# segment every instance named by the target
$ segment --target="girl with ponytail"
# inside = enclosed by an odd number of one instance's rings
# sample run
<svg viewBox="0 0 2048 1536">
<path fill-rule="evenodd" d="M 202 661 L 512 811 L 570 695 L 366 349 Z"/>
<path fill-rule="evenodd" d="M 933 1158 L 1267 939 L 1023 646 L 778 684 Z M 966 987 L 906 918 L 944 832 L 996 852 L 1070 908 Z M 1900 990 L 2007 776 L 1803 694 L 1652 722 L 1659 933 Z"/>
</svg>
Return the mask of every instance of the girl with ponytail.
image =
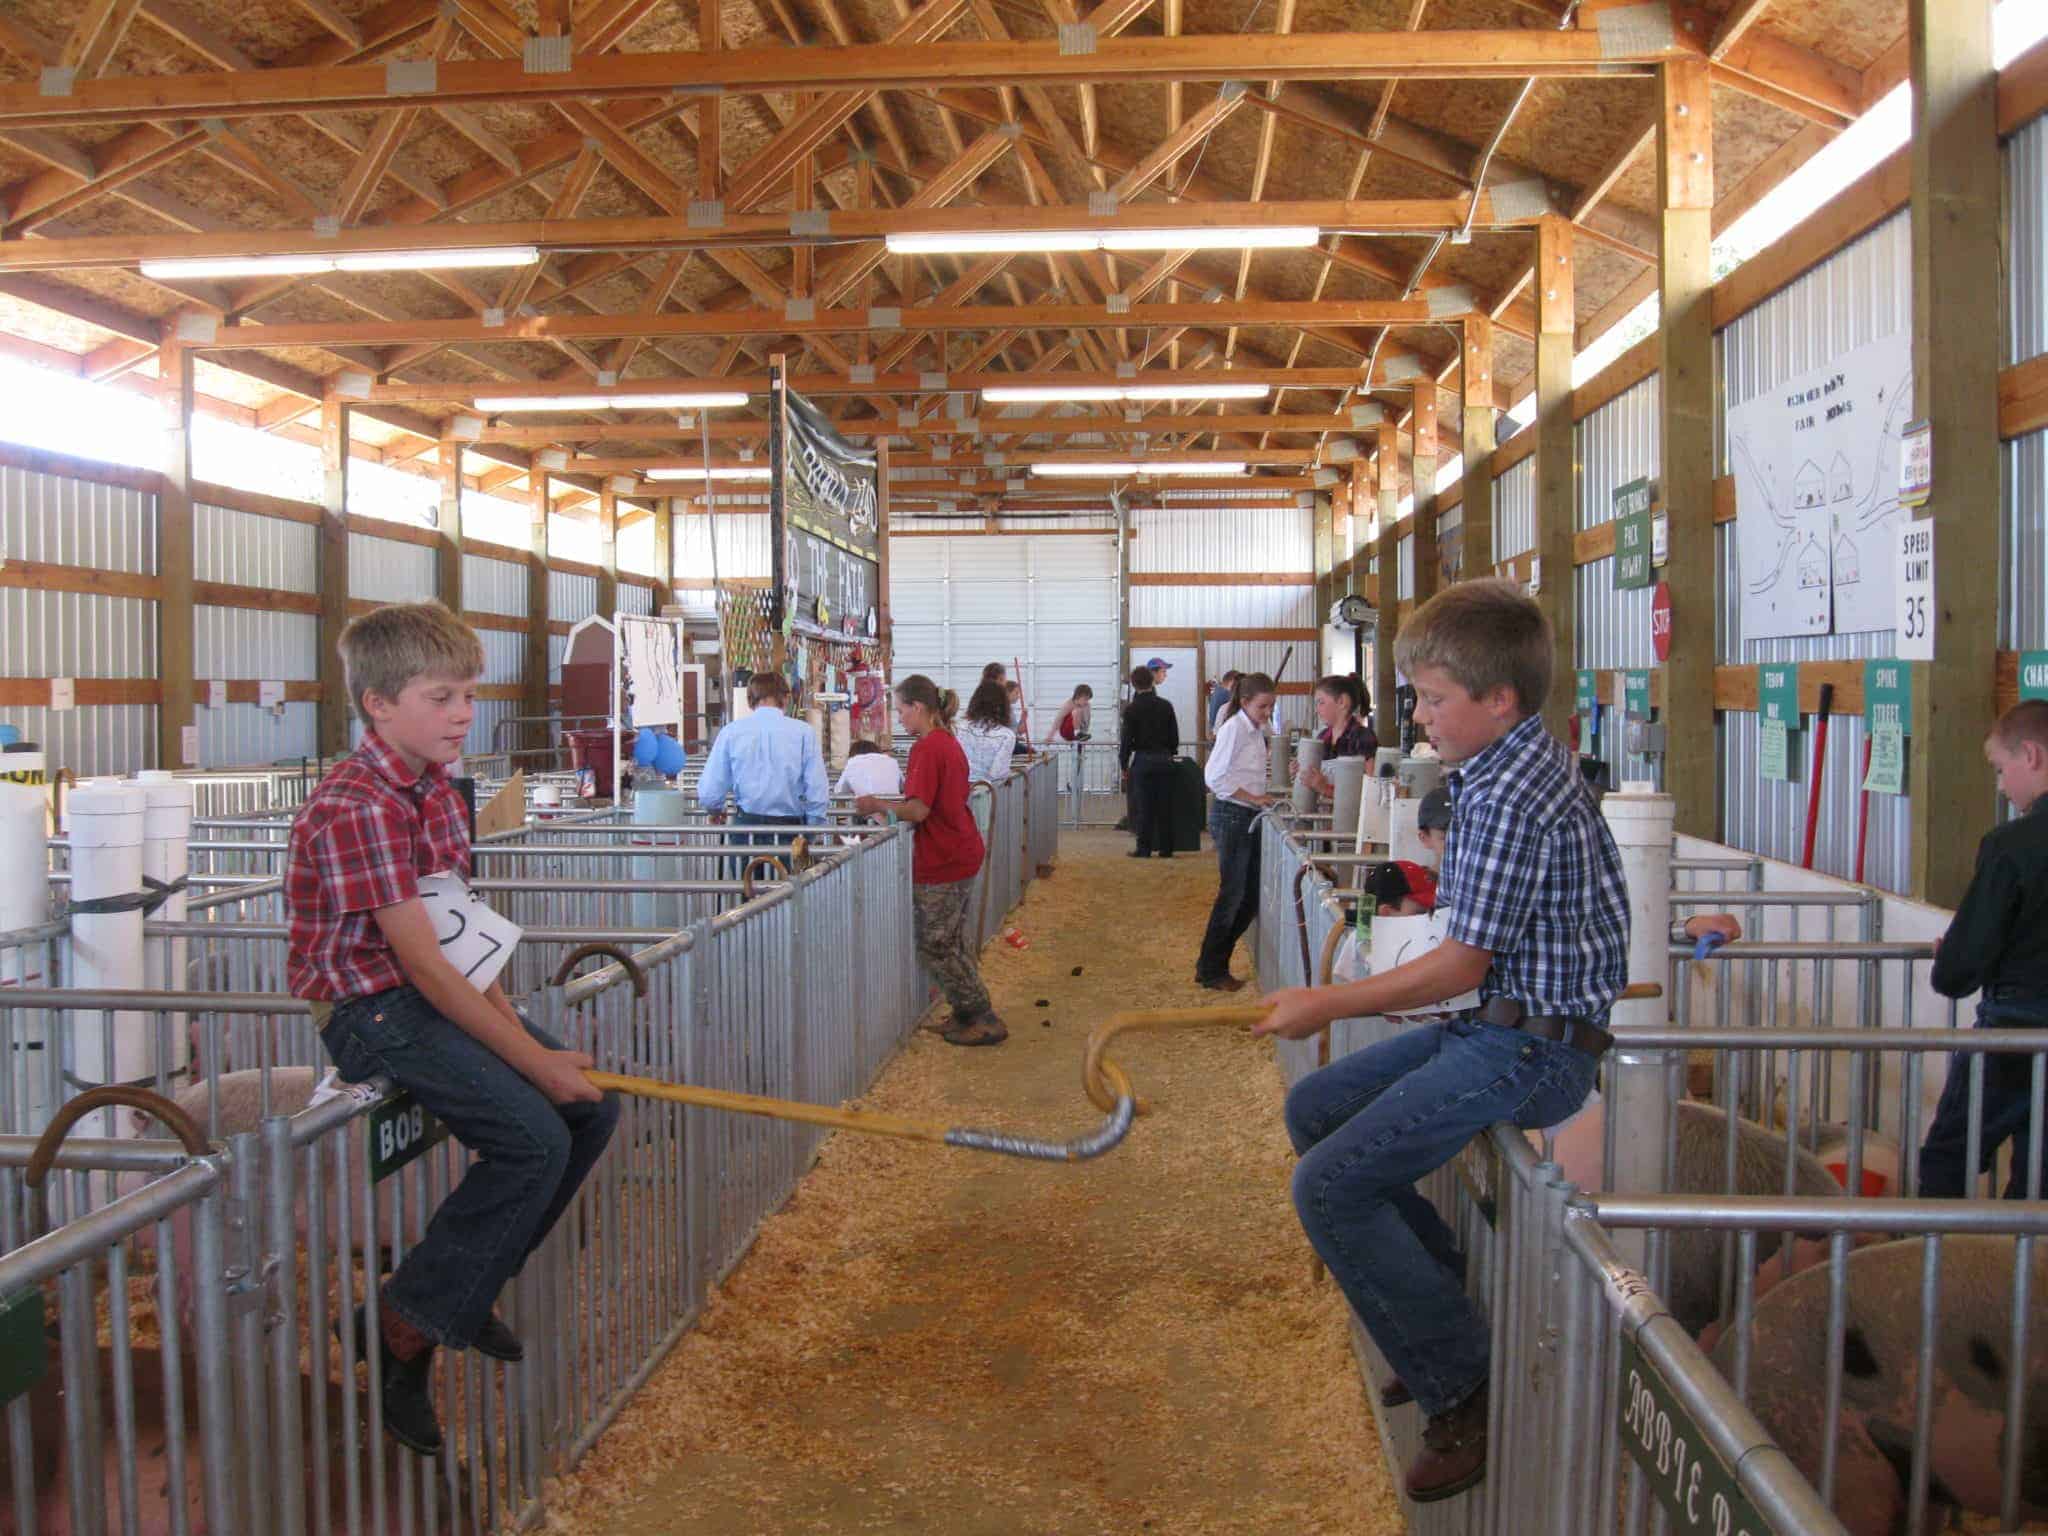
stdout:
<svg viewBox="0 0 2048 1536">
<path fill-rule="evenodd" d="M 889 811 L 913 826 L 913 911 L 915 939 L 921 962 L 939 984 L 952 1008 L 953 1019 L 940 1035 L 949 1043 L 964 1046 L 996 1045 L 1008 1037 L 1006 1027 L 994 1011 L 976 966 L 976 943 L 968 923 L 971 901 L 986 847 L 967 803 L 970 778 L 967 757 L 951 732 L 958 696 L 921 674 L 904 678 L 895 689 L 898 725 L 914 738 L 901 798 L 858 797 L 854 808 L 863 815 Z"/>
<path fill-rule="evenodd" d="M 1319 679 L 1312 693 L 1315 713 L 1324 728 L 1317 736 L 1325 745 L 1325 760 L 1350 756 L 1373 758 L 1378 751 L 1378 741 L 1366 718 L 1369 703 L 1362 681 L 1354 674 L 1333 674 Z M 1298 764 L 1297 776 L 1322 796 L 1333 794 L 1332 782 L 1318 768 Z"/>
<path fill-rule="evenodd" d="M 1197 985 L 1214 990 L 1237 991 L 1246 983 L 1229 973 L 1231 954 L 1257 914 L 1260 835 L 1256 816 L 1273 798 L 1266 793 L 1268 766 L 1265 734 L 1276 702 L 1277 688 L 1271 676 L 1257 672 L 1238 675 L 1219 721 L 1205 772 L 1205 782 L 1214 797 L 1209 826 L 1219 862 L 1220 884 L 1196 966 Z"/>
</svg>

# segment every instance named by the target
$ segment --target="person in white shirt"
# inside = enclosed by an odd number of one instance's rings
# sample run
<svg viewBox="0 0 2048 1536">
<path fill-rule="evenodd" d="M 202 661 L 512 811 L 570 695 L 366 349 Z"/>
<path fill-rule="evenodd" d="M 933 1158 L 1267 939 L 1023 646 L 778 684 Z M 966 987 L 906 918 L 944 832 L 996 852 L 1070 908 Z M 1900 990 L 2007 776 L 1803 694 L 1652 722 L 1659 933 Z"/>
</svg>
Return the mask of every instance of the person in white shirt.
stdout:
<svg viewBox="0 0 2048 1536">
<path fill-rule="evenodd" d="M 1004 683 L 985 679 L 975 690 L 967 705 L 964 722 L 955 727 L 954 736 L 967 757 L 970 780 L 985 780 L 993 784 L 1001 784 L 1011 773 L 1011 760 L 1017 738 L 1010 724 L 1010 707 Z"/>
<path fill-rule="evenodd" d="M 1273 679 L 1262 673 L 1244 673 L 1234 681 L 1230 698 L 1219 719 L 1204 778 L 1214 798 L 1209 824 L 1218 859 L 1221 881 L 1196 964 L 1196 984 L 1212 990 L 1239 991 L 1246 983 L 1228 970 L 1233 950 L 1257 915 L 1260 850 L 1259 811 L 1274 799 L 1268 792 L 1267 730 L 1278 692 Z"/>
<path fill-rule="evenodd" d="M 900 765 L 887 750 L 873 742 L 863 739 L 851 743 L 847 761 L 834 790 L 837 797 L 858 797 L 864 795 L 892 799 L 901 797 L 902 775 Z"/>
</svg>

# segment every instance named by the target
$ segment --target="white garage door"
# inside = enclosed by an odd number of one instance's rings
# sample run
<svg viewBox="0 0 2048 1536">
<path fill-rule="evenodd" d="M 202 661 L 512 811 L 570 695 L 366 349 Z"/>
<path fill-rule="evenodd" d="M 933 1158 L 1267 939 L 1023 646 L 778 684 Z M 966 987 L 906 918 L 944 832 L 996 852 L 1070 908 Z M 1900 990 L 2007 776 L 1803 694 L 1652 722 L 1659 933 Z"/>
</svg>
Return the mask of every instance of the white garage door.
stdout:
<svg viewBox="0 0 2048 1536">
<path fill-rule="evenodd" d="M 1118 659 L 1116 555 L 1113 535 L 1099 536 L 968 536 L 895 540 L 890 547 L 890 595 L 894 638 L 893 669 L 898 677 L 921 672 L 959 693 L 964 704 L 989 660 L 1021 664 L 1034 739 L 1042 739 L 1076 684 L 1087 683 L 1095 690 L 1097 736 L 1114 723 Z"/>
</svg>

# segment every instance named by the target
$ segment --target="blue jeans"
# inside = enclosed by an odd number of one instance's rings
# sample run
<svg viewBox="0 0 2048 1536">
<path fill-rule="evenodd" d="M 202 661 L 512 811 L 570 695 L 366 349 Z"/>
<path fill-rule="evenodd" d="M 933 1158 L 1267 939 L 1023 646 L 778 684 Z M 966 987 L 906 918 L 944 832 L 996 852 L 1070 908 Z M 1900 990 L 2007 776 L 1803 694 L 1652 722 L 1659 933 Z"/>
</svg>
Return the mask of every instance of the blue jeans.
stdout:
<svg viewBox="0 0 2048 1536">
<path fill-rule="evenodd" d="M 337 1004 L 321 1037 L 342 1078 L 353 1083 L 386 1073 L 444 1123 L 477 1160 L 434 1212 L 419 1243 L 409 1251 L 384 1290 L 383 1303 L 432 1340 L 445 1345 L 467 1346 L 488 1317 L 501 1289 L 549 1233 L 609 1141 L 620 1115 L 616 1093 L 594 1102 L 555 1105 L 501 1057 L 438 1012 L 415 988 L 406 986 Z M 561 1044 L 528 1023 L 528 1034 L 552 1050 Z"/>
<path fill-rule="evenodd" d="M 1429 1416 L 1455 1408 L 1488 1380 L 1489 1336 L 1486 1322 L 1463 1288 L 1464 1263 L 1453 1233 L 1414 1183 L 1451 1160 L 1473 1136 L 1504 1120 L 1524 1128 L 1550 1127 L 1576 1110 L 1593 1084 L 1597 1059 L 1572 1047 L 1465 1017 L 1440 1027 L 1418 1026 L 1339 1060 L 1296 1083 L 1285 1101 L 1286 1128 L 1301 1159 L 1293 1179 L 1294 1200 L 1306 1234 L 1396 1374 Z"/>
<path fill-rule="evenodd" d="M 1209 829 L 1216 851 L 1220 875 L 1219 889 L 1208 922 L 1196 968 L 1197 982 L 1212 982 L 1228 976 L 1232 952 L 1259 912 L 1260 835 L 1256 807 L 1218 798 L 1211 807 Z"/>
<path fill-rule="evenodd" d="M 1979 1119 L 1980 1151 L 1978 1168 L 1967 1168 L 1971 1063 L 1976 1053 L 1953 1053 L 1949 1073 L 1931 1125 L 1920 1148 L 1918 1194 L 1927 1198 L 1972 1196 L 1976 1178 L 1993 1167 L 1999 1149 L 2008 1140 L 2014 1142 L 2014 1153 L 2004 1198 L 2026 1198 L 2028 1149 L 2031 1132 L 2031 1055 L 1985 1054 Z M 2048 1029 L 2048 999 L 2003 999 L 1979 1002 L 1976 1028 Z M 2048 1129 L 2044 1129 L 2041 1191 L 2048 1198 Z"/>
<path fill-rule="evenodd" d="M 727 841 L 734 846 L 761 848 L 788 864 L 794 835 L 775 831 L 749 831 L 748 828 L 780 828 L 802 826 L 807 822 L 804 816 L 754 815 L 741 810 L 735 813 L 728 832 Z M 726 861 L 730 867 L 727 878 L 738 880 L 743 878 L 748 859 L 737 858 Z"/>
</svg>

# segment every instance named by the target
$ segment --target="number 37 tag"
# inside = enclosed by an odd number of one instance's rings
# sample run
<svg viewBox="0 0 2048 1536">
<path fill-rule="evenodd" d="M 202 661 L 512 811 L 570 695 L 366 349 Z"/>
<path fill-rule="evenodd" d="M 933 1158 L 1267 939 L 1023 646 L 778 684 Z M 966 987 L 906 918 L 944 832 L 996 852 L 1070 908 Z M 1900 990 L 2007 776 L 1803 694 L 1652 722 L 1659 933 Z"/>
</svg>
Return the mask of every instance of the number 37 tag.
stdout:
<svg viewBox="0 0 2048 1536">
<path fill-rule="evenodd" d="M 498 977 L 524 930 L 492 909 L 453 872 L 442 872 L 419 879 L 418 898 L 425 904 L 445 958 L 481 991 L 487 990 Z"/>
</svg>

